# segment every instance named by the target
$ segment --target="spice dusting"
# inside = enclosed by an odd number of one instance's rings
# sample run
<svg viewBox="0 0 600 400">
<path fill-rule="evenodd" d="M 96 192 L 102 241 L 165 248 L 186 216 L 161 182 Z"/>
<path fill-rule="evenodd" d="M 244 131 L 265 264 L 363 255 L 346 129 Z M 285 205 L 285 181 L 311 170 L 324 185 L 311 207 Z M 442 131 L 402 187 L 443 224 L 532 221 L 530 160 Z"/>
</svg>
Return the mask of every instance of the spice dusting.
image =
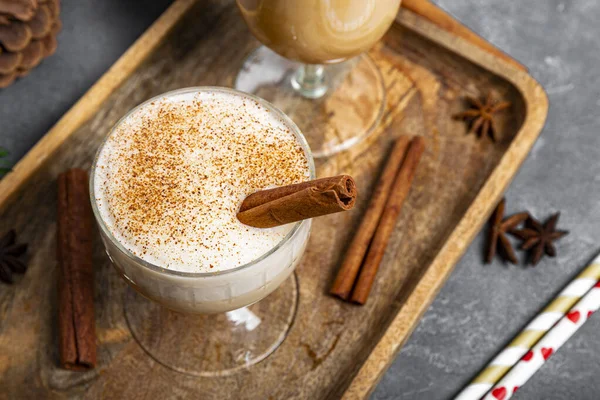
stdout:
<svg viewBox="0 0 600 400">
<path fill-rule="evenodd" d="M 124 120 L 111 135 L 99 156 L 95 192 L 103 218 L 117 239 L 126 247 L 142 259 L 168 268 L 192 272 L 216 271 L 235 267 L 251 261 L 274 247 L 289 232 L 290 226 L 271 229 L 257 229 L 240 224 L 235 215 L 245 196 L 262 189 L 307 181 L 309 175 L 307 158 L 298 140 L 287 124 L 254 100 L 238 95 L 216 92 L 199 92 L 166 97 L 144 105 Z"/>
</svg>

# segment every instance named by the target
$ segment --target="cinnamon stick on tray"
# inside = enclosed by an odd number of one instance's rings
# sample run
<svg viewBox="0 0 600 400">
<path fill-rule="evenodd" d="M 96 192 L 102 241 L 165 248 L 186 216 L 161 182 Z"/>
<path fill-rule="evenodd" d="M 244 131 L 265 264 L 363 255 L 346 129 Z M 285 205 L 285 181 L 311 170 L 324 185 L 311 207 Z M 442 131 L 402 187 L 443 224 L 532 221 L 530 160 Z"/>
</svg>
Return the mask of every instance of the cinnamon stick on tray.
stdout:
<svg viewBox="0 0 600 400">
<path fill-rule="evenodd" d="M 411 142 L 405 158 L 394 182 L 391 193 L 389 197 L 367 254 L 351 297 L 352 302 L 363 305 L 366 302 L 389 240 L 401 211 L 404 202 L 408 195 L 415 172 L 425 148 L 424 138 L 420 137 L 415 137 Z"/>
<path fill-rule="evenodd" d="M 350 245 L 331 289 L 330 293 L 345 300 L 349 298 L 357 276 L 380 219 L 387 201 L 395 178 L 405 157 L 406 152 L 411 139 L 407 136 L 401 136 L 395 143 L 389 155 L 388 159 L 374 191 L 367 209 L 358 229 Z"/>
<path fill-rule="evenodd" d="M 357 194 L 356 186 L 353 178 L 347 175 L 341 175 L 260 191 L 249 195 L 243 202 L 237 215 L 240 222 L 250 226 L 261 228 L 269 228 L 311 218 L 352 209 L 355 203 Z"/>
<path fill-rule="evenodd" d="M 58 221 L 57 236 L 58 246 L 57 250 L 58 260 L 58 314 L 60 363 L 63 368 L 74 370 L 86 370 L 94 367 L 96 363 L 96 341 L 94 311 L 92 255 L 92 214 L 88 190 L 88 177 L 85 171 L 78 169 L 71 169 L 58 176 Z"/>
</svg>

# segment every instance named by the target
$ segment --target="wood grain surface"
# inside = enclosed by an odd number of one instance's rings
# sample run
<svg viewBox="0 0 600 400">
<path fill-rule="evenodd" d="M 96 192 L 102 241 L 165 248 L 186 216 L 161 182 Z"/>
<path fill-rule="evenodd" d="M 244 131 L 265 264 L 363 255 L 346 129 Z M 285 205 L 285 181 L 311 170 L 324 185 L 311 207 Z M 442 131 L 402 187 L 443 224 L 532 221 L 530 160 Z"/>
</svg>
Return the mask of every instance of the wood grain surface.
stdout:
<svg viewBox="0 0 600 400">
<path fill-rule="evenodd" d="M 58 367 L 56 320 L 56 175 L 69 167 L 89 168 L 98 146 L 113 124 L 132 107 L 159 93 L 186 86 L 211 85 L 230 86 L 246 55 L 257 45 L 229 0 L 195 2 L 178 0 L 162 18 L 162 25 L 150 28 L 165 38 L 146 38 L 149 47 L 134 49 L 137 57 L 118 61 L 132 67 L 102 78 L 106 87 L 97 89 L 105 98 L 88 100 L 89 121 L 63 126 L 64 131 L 46 140 L 40 162 L 20 168 L 30 172 L 30 180 L 16 175 L 0 184 L 10 193 L 0 199 L 0 230 L 16 227 L 22 241 L 30 242 L 29 271 L 14 285 L 0 288 L 0 398 L 213 398 L 363 398 L 368 394 L 400 348 L 513 177 L 541 130 L 548 109 L 544 91 L 526 73 L 405 10 L 382 42 L 369 53 L 384 74 L 388 93 L 384 121 L 370 140 L 316 166 L 320 176 L 347 173 L 355 177 L 361 196 L 354 211 L 316 219 L 307 252 L 296 272 L 300 291 L 298 310 L 292 329 L 281 347 L 269 358 L 248 370 L 223 378 L 198 378 L 174 372 L 153 361 L 132 338 L 124 317 L 122 300 L 126 285 L 112 268 L 98 239 L 94 245 L 96 323 L 99 367 L 89 372 L 64 371 Z M 399 135 L 424 135 L 428 146 L 385 256 L 369 302 L 362 308 L 326 295 L 346 246 L 360 219 L 392 140 Z M 501 140 L 496 144 L 467 135 L 464 124 L 450 117 L 465 107 L 464 95 L 484 95 L 491 90 L 514 105 L 497 119 Z M 152 53 L 144 62 L 137 58 Z"/>
</svg>

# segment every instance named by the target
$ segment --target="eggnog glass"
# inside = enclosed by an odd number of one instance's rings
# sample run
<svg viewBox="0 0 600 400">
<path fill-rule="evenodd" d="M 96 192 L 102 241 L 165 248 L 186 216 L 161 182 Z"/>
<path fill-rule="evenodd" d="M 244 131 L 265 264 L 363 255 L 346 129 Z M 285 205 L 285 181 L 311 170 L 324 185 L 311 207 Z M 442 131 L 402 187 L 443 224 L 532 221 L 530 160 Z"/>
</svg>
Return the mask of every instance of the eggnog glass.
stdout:
<svg viewBox="0 0 600 400">
<path fill-rule="evenodd" d="M 227 375 L 248 367 L 262 360 L 277 349 L 287 335 L 295 315 L 298 299 L 297 281 L 293 272 L 305 249 L 311 228 L 311 220 L 290 224 L 289 231 L 277 244 L 251 261 L 239 266 L 214 272 L 187 272 L 164 267 L 147 261 L 132 253 L 116 236 L 102 209 L 99 188 L 103 165 L 98 166 L 103 152 L 115 131 L 139 110 L 155 101 L 174 101 L 185 96 L 223 96 L 255 102 L 288 128 L 301 147 L 307 162 L 309 179 L 315 179 L 314 164 L 310 150 L 300 130 L 284 113 L 260 98 L 231 89 L 211 87 L 200 87 L 177 90 L 155 97 L 133 109 L 116 124 L 100 147 L 91 170 L 90 189 L 91 203 L 106 251 L 116 270 L 134 290 L 126 289 L 124 296 L 125 316 L 134 337 L 146 352 L 158 362 L 179 372 L 200 376 Z"/>
<path fill-rule="evenodd" d="M 373 60 L 366 52 L 378 42 L 394 21 L 400 5 L 400 0 L 236 0 L 237 4 L 243 18 L 252 33 L 263 45 L 248 56 L 239 72 L 235 82 L 236 89 L 255 94 L 270 101 L 292 118 L 299 125 L 307 139 L 315 157 L 326 157 L 347 149 L 365 139 L 375 130 L 382 116 L 385 103 L 385 88 L 381 72 Z"/>
</svg>

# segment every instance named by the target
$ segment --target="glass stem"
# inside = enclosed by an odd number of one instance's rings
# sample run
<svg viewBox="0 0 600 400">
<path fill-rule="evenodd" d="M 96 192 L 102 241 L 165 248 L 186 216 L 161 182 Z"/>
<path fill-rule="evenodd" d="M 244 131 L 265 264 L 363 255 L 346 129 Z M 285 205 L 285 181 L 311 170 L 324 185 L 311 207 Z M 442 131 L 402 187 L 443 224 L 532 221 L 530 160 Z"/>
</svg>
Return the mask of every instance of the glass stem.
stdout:
<svg viewBox="0 0 600 400">
<path fill-rule="evenodd" d="M 307 98 L 314 99 L 320 98 L 327 92 L 328 88 L 327 79 L 324 66 L 317 64 L 303 64 L 295 72 L 291 79 L 292 87 L 301 95 Z"/>
</svg>

